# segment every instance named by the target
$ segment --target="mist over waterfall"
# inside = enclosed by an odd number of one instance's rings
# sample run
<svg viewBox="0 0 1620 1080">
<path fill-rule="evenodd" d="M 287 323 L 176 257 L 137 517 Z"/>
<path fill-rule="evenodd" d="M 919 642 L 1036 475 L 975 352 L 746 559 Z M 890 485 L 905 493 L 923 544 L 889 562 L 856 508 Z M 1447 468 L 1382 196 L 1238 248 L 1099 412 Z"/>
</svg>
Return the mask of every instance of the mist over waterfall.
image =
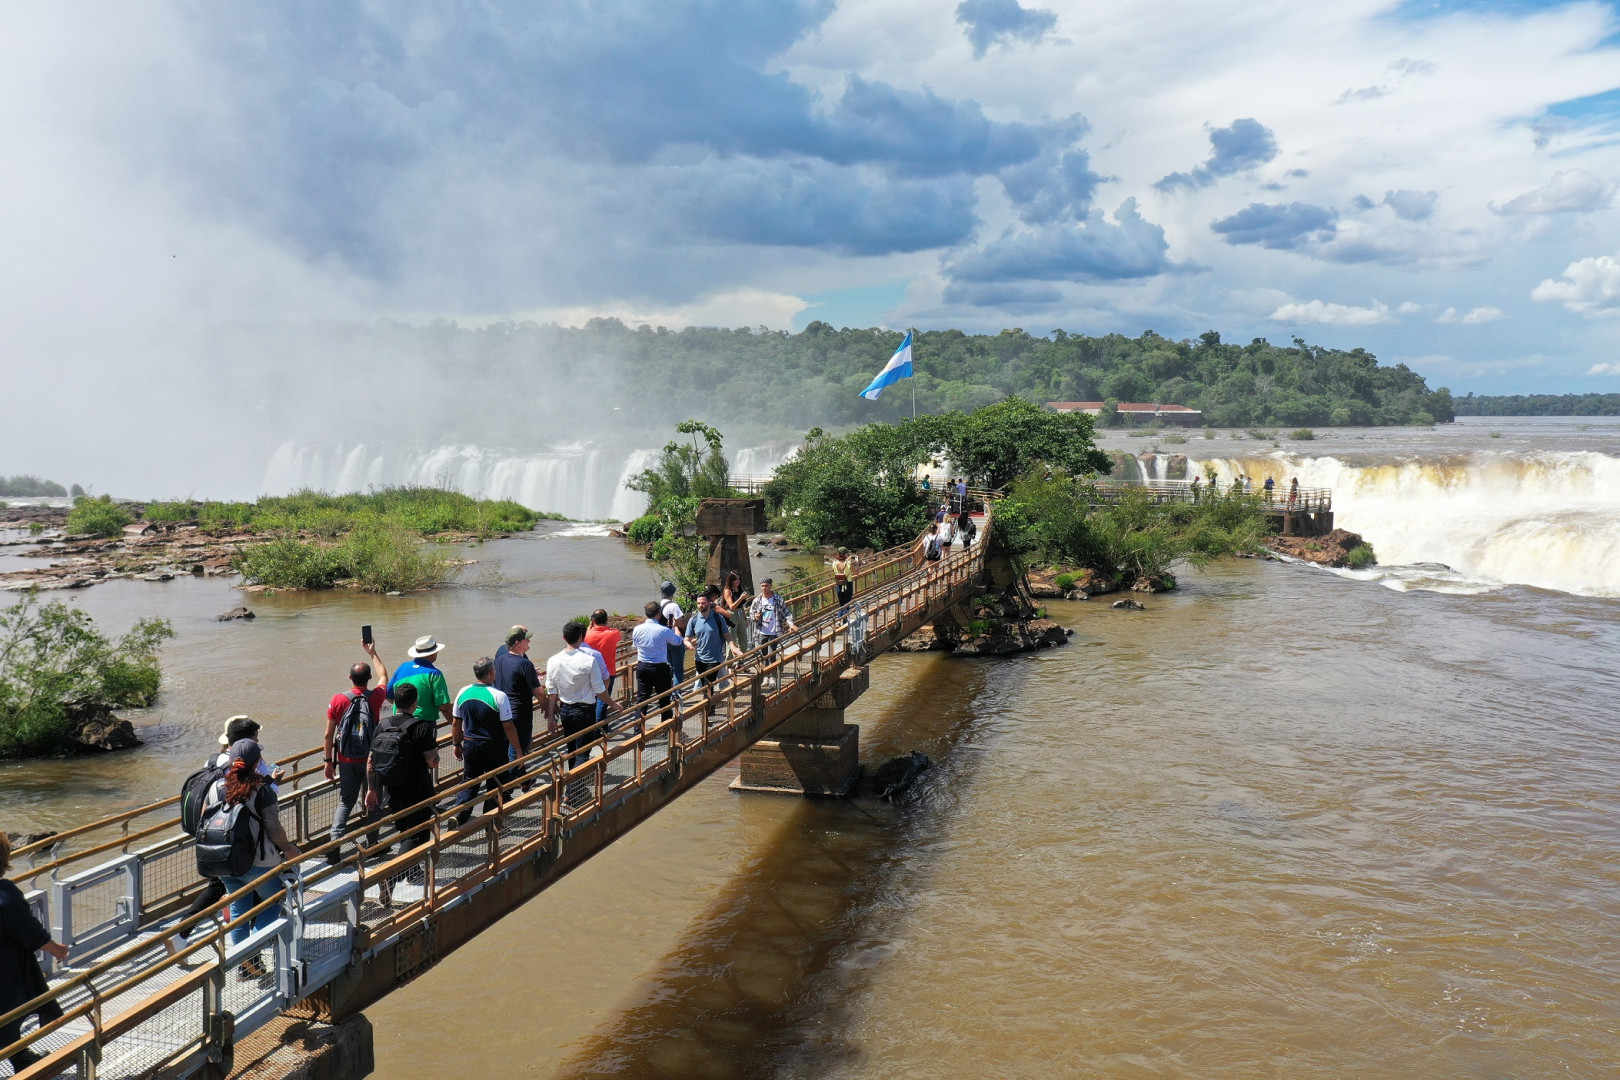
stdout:
<svg viewBox="0 0 1620 1080">
<path fill-rule="evenodd" d="M 625 521 L 638 516 L 645 510 L 645 496 L 624 486 L 626 481 L 656 462 L 659 450 L 649 448 L 601 447 L 584 444 L 566 445 L 535 453 L 519 453 L 467 444 L 416 450 L 359 444 L 319 447 L 288 441 L 279 445 L 265 471 L 261 489 L 265 494 L 283 494 L 305 488 L 339 493 L 364 491 L 371 488 L 405 484 L 448 487 L 474 496 L 512 500 L 537 511 L 563 514 L 573 519 Z M 795 451 L 793 444 L 783 443 L 736 449 L 731 455 L 732 472 L 737 475 L 766 475 Z"/>
<path fill-rule="evenodd" d="M 1373 545 L 1381 564 L 1441 563 L 1472 579 L 1534 586 L 1587 595 L 1620 596 L 1620 458 L 1602 452 L 1517 450 L 1471 450 L 1424 457 L 1314 454 L 1289 451 L 1223 456 L 1153 454 L 1119 455 L 1129 478 L 1162 479 L 1214 474 L 1223 487 L 1242 475 L 1258 490 L 1269 476 L 1284 490 L 1295 477 L 1302 487 L 1332 488 L 1336 525 L 1362 535 Z"/>
</svg>

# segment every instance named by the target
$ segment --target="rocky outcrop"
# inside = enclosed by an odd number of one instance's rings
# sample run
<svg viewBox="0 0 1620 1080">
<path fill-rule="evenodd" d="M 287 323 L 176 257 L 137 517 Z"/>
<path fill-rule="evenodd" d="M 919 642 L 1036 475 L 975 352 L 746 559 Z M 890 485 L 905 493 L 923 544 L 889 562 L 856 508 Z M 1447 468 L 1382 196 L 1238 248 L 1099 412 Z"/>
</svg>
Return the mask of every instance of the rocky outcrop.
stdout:
<svg viewBox="0 0 1620 1080">
<path fill-rule="evenodd" d="M 1060 567 L 1038 567 L 1027 571 L 1025 579 L 1028 594 L 1034 599 L 1060 599 L 1083 600 L 1093 596 L 1119 591 L 1120 585 L 1117 581 L 1091 569 L 1079 569 Z M 1075 579 L 1065 587 L 1059 585 L 1057 578 L 1071 576 Z"/>
<path fill-rule="evenodd" d="M 903 652 L 945 651 L 951 649 L 951 643 L 936 632 L 932 623 L 926 624 L 894 646 L 894 651 Z"/>
<path fill-rule="evenodd" d="M 237 620 L 252 620 L 256 618 L 255 613 L 250 609 L 246 607 L 237 607 L 223 613 L 217 617 L 217 621 L 223 622 Z"/>
<path fill-rule="evenodd" d="M 992 622 L 982 634 L 966 638 L 955 646 L 954 654 L 968 656 L 1002 656 L 1034 651 L 1065 644 L 1073 632 L 1049 619 L 1037 617 L 1027 619 Z"/>
<path fill-rule="evenodd" d="M 113 751 L 133 748 L 142 744 L 130 722 L 116 716 L 103 705 L 76 705 L 69 707 L 70 725 L 68 735 L 71 745 L 63 749 L 86 751 Z"/>
<path fill-rule="evenodd" d="M 1114 601 L 1111 605 L 1112 609 L 1138 611 L 1145 610 L 1145 606 L 1135 599 L 1129 598 Z"/>
<path fill-rule="evenodd" d="M 1336 529 L 1322 537 L 1292 537 L 1274 536 L 1267 539 L 1266 543 L 1271 550 L 1283 555 L 1320 565 L 1339 568 L 1349 566 L 1351 552 L 1367 543 L 1357 534 L 1341 529 Z"/>
</svg>

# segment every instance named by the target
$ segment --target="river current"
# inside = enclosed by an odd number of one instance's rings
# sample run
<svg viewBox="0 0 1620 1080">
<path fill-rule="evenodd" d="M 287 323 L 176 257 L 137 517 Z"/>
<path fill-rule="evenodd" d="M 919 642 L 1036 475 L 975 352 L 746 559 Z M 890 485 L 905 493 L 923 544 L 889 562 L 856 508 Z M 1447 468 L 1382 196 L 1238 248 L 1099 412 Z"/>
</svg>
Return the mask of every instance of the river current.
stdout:
<svg viewBox="0 0 1620 1080">
<path fill-rule="evenodd" d="M 1472 576 L 1390 581 L 1245 559 L 1182 575 L 1182 588 L 1128 614 L 1097 600 L 1051 606 L 1076 633 L 1067 647 L 1001 661 L 895 654 L 874 662 L 872 690 L 850 709 L 867 766 L 917 748 L 936 764 L 902 806 L 734 795 L 724 771 L 374 1009 L 379 1075 L 395 1080 L 466 1075 L 560 1077 L 1608 1077 L 1620 1058 L 1620 824 L 1620 600 Z M 111 583 L 65 597 L 117 630 L 141 614 L 168 614 L 180 635 L 166 653 L 170 678 L 158 707 L 136 718 L 149 745 L 125 756 L 0 766 L 0 825 L 20 832 L 74 822 L 170 793 L 235 711 L 259 717 L 272 752 L 314 744 L 363 622 L 373 623 L 390 661 L 420 632 L 447 639 L 446 670 L 455 685 L 515 620 L 546 630 L 595 605 L 632 611 L 653 584 L 646 563 L 609 538 L 540 533 L 475 549 L 505 582 L 417 597 L 255 596 L 253 623 L 214 623 L 241 595 L 219 580 Z M 1424 448 L 1372 447 L 1367 456 L 1421 455 Z M 1336 494 L 1342 527 L 1367 529 Z"/>
</svg>

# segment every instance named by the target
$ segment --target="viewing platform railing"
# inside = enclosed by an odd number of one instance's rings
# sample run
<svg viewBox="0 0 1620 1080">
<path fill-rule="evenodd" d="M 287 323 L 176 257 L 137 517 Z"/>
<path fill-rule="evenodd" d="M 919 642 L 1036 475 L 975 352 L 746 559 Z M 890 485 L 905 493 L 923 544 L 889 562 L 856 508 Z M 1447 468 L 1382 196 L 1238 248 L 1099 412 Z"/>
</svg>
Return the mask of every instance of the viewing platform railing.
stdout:
<svg viewBox="0 0 1620 1080">
<path fill-rule="evenodd" d="M 1332 490 L 1328 488 L 1305 488 L 1291 489 L 1279 486 L 1268 492 L 1261 487 L 1246 484 L 1240 493 L 1235 490 L 1232 482 L 1194 484 L 1189 480 L 1155 480 L 1145 481 L 1099 480 L 1091 483 L 1104 500 L 1117 499 L 1127 492 L 1145 492 L 1157 503 L 1195 502 L 1215 494 L 1228 497 L 1235 493 L 1256 498 L 1261 506 L 1267 510 L 1312 512 L 1332 510 Z"/>
</svg>

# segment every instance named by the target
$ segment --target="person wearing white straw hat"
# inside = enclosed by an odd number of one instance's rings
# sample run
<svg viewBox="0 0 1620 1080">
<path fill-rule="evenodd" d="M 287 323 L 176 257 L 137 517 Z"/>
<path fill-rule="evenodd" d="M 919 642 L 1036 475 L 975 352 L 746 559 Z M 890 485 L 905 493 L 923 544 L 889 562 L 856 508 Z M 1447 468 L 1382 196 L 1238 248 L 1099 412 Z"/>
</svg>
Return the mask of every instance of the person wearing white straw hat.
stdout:
<svg viewBox="0 0 1620 1080">
<path fill-rule="evenodd" d="M 416 716 L 436 720 L 441 719 L 447 723 L 452 720 L 451 700 L 446 680 L 436 664 L 436 659 L 446 643 L 440 642 L 432 635 L 425 635 L 417 639 L 407 654 L 408 658 L 394 673 L 388 684 L 388 696 L 392 700 L 399 685 L 409 683 L 417 688 Z M 456 758 L 461 759 L 460 749 L 456 747 Z"/>
</svg>

